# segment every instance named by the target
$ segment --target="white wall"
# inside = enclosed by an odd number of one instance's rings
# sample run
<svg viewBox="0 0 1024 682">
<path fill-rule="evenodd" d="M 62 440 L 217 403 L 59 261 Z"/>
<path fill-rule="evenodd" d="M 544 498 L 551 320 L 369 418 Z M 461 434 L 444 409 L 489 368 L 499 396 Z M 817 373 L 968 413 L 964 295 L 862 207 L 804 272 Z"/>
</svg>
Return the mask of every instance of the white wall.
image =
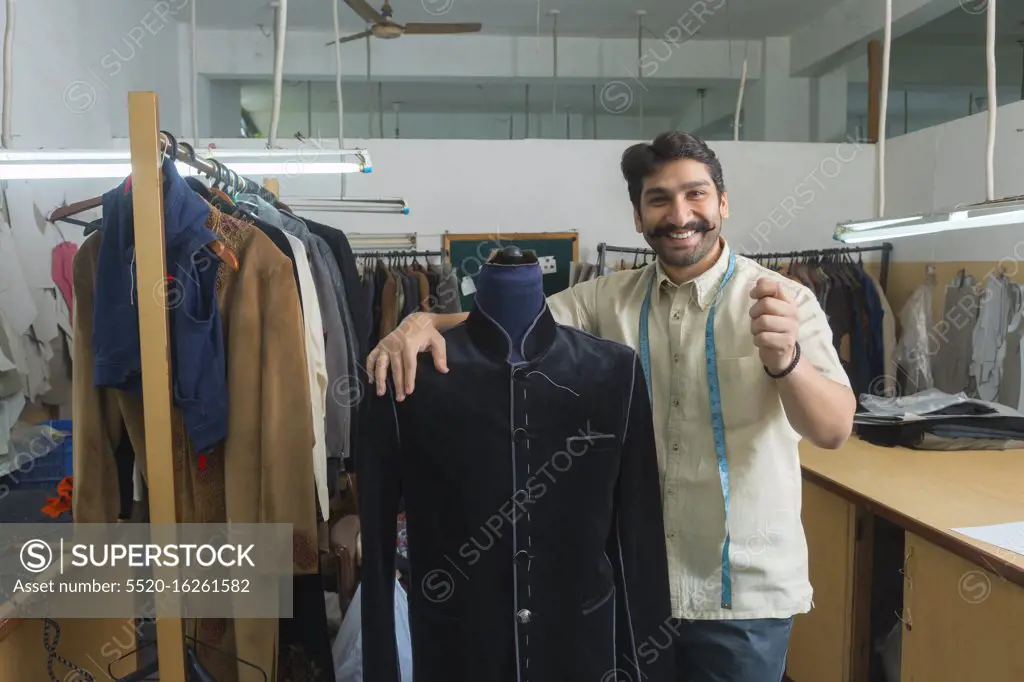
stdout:
<svg viewBox="0 0 1024 682">
<path fill-rule="evenodd" d="M 140 3 L 136 0 L 105 0 L 103 10 L 77 0 L 35 0 L 15 4 L 12 78 L 13 96 L 10 110 L 12 149 L 109 148 L 112 136 L 127 136 L 127 92 L 138 89 L 156 90 L 163 98 L 162 123 L 169 131 L 181 128 L 178 45 L 182 33 L 174 14 L 187 9 L 187 0 Z M 0 248 L 16 250 L 21 272 L 0 272 L 0 290 L 4 285 L 5 276 L 23 278 L 32 290 L 51 286 L 51 247 L 65 240 L 80 242 L 82 229 L 67 225 L 56 226 L 46 223 L 44 216 L 59 204 L 94 196 L 114 185 L 100 181 L 51 181 L 31 182 L 13 181 L 4 183 L 4 195 L 9 202 L 10 230 L 0 221 Z M 5 7 L 0 4 L 0 23 L 6 23 Z M 10 271 L 19 269 L 5 260 Z"/>
<path fill-rule="evenodd" d="M 103 10 L 77 0 L 39 0 L 16 3 L 13 60 L 12 147 L 19 150 L 43 147 L 86 147 L 107 143 L 111 136 L 127 134 L 127 92 L 138 89 L 156 90 L 169 104 L 163 113 L 164 126 L 174 131 L 181 128 L 178 49 L 180 27 L 174 16 L 187 9 L 187 0 L 140 3 L 135 0 L 103 0 Z M 5 8 L 0 5 L 0 18 L 5 18 Z"/>
<path fill-rule="evenodd" d="M 923 211 L 946 210 L 961 204 L 985 201 L 985 150 L 987 115 L 982 113 L 890 140 L 886 151 L 886 216 L 906 215 Z M 1024 225 L 957 232 L 902 239 L 895 243 L 894 258 L 901 260 L 960 261 L 980 260 L 995 261 L 1004 258 L 1020 260 L 1024 257 Z M 995 155 L 995 198 L 1024 195 L 1024 101 L 998 107 Z"/>
<path fill-rule="evenodd" d="M 530 140 L 506 141 L 377 140 L 348 140 L 346 146 L 368 148 L 373 162 L 373 173 L 346 176 L 349 197 L 402 197 L 410 203 L 410 215 L 340 214 L 307 214 L 311 217 L 358 234 L 418 233 L 420 249 L 438 249 L 444 232 L 500 234 L 518 232 L 579 231 L 581 255 L 595 258 L 595 246 L 602 241 L 617 245 L 645 246 L 633 227 L 632 209 L 619 168 L 620 155 L 631 142 Z M 837 221 L 871 214 L 873 148 L 863 145 L 728 142 L 712 144 L 722 161 L 731 210 L 724 234 L 740 252 L 775 251 L 833 246 L 831 235 Z M 57 233 L 53 226 L 47 227 L 47 238 L 41 239 L 32 208 L 33 196 L 40 212 L 47 213 L 63 198 L 72 203 L 115 186 L 113 181 L 38 181 L 11 184 L 14 231 L 22 244 L 24 268 L 48 273 L 48 254 Z M 279 176 L 284 201 L 301 197 L 338 197 L 341 189 L 338 176 Z M 219 149 L 262 148 L 263 140 L 202 140 L 203 147 L 213 141 Z M 62 225 L 62 234 L 78 242 L 81 229 Z M 295 161 L 314 160 L 315 152 L 296 153 Z M 125 148 L 127 140 L 116 140 L 113 146 Z"/>
<path fill-rule="evenodd" d="M 374 167 L 373 174 L 347 176 L 348 197 L 402 197 L 410 203 L 411 215 L 325 214 L 313 217 L 355 233 L 418 233 L 420 248 L 437 249 L 444 231 L 491 234 L 550 231 L 580 231 L 581 253 L 593 258 L 596 245 L 603 241 L 617 245 L 645 245 L 633 228 L 632 209 L 619 168 L 620 157 L 630 141 L 568 141 L 546 140 L 486 141 L 469 140 L 374 140 L 346 140 L 346 146 L 369 149 Z M 728 142 L 712 144 L 721 158 L 732 212 L 724 234 L 743 252 L 785 250 L 834 246 L 831 234 L 838 221 L 871 214 L 873 149 L 867 145 Z M 338 178 L 302 176 L 279 178 L 284 201 L 297 196 L 335 197 L 341 192 Z M 218 148 L 261 148 L 262 140 L 214 140 Z M 312 159 L 314 154 L 306 152 L 295 159 Z"/>
</svg>

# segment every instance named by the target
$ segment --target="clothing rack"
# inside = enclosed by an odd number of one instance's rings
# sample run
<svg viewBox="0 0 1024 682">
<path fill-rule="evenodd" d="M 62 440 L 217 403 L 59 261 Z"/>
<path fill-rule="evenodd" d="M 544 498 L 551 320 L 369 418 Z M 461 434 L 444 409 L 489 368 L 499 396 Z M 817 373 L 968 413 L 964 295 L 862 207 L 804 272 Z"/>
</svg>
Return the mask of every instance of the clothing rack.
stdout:
<svg viewBox="0 0 1024 682">
<path fill-rule="evenodd" d="M 172 148 L 176 160 L 190 167 L 199 171 L 208 177 L 214 179 L 216 186 L 234 193 L 242 193 L 257 194 L 265 200 L 271 203 L 276 202 L 278 198 L 275 194 L 261 184 L 250 179 L 239 175 L 216 159 L 210 158 L 205 159 L 197 156 L 193 147 L 186 143 L 179 143 L 173 135 L 166 131 L 159 131 L 159 148 L 162 153 L 170 155 Z"/>
<path fill-rule="evenodd" d="M 441 251 L 392 250 L 390 251 L 366 251 L 354 250 L 354 254 L 356 258 L 397 258 L 402 257 L 407 258 L 411 257 L 415 258 L 444 257 L 445 253 Z"/>
<path fill-rule="evenodd" d="M 215 180 L 215 185 L 232 194 L 239 193 L 256 194 L 269 203 L 274 204 L 280 197 L 262 184 L 240 175 L 215 158 L 202 158 L 197 156 L 193 146 L 179 141 L 168 131 L 160 131 L 160 147 L 167 155 L 174 147 L 176 160 Z M 298 198 L 289 202 L 289 207 L 295 210 L 309 210 L 321 212 L 396 213 L 409 215 L 408 203 L 403 198 L 364 198 L 320 199 Z M 361 172 L 369 172 L 372 168 L 368 152 L 362 149 L 342 150 L 340 154 L 356 156 Z"/>
<path fill-rule="evenodd" d="M 218 186 L 232 193 L 249 193 L 256 194 L 270 203 L 276 202 L 279 198 L 262 184 L 238 174 L 215 158 L 202 158 L 197 156 L 193 147 L 186 143 L 179 143 L 173 135 L 166 131 L 160 131 L 159 144 L 162 152 L 168 154 L 173 148 L 176 160 L 199 171 L 208 177 L 213 178 Z M 352 154 L 358 158 L 361 171 L 367 172 L 369 160 L 365 150 L 342 150 L 342 154 Z"/>
<path fill-rule="evenodd" d="M 804 258 L 856 253 L 860 253 L 882 251 L 882 256 L 879 280 L 882 290 L 886 290 L 891 253 L 893 247 L 891 243 L 885 242 L 877 245 L 854 247 L 841 247 L 783 252 L 748 254 L 743 254 L 746 258 L 757 260 Z M 648 248 L 628 247 L 615 246 L 603 243 L 597 245 L 598 257 L 598 273 L 603 273 L 606 260 L 606 254 L 610 252 L 630 254 L 649 255 L 655 255 L 654 251 Z"/>
</svg>

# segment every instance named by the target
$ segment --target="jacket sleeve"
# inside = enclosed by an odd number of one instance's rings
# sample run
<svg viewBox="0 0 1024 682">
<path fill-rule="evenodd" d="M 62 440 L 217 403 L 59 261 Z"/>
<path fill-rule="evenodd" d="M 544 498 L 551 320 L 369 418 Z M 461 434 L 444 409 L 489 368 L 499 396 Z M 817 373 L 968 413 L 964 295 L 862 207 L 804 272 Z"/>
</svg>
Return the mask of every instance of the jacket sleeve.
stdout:
<svg viewBox="0 0 1024 682">
<path fill-rule="evenodd" d="M 73 463 L 73 493 L 72 498 L 73 516 L 75 523 L 113 523 L 118 519 L 119 505 L 119 481 L 114 454 L 121 436 L 121 416 L 111 390 L 98 388 L 94 384 L 94 352 L 92 339 L 94 323 L 94 281 L 100 236 L 96 235 L 87 240 L 73 260 L 74 294 L 73 332 L 75 339 L 72 366 L 72 397 L 74 458 Z"/>
<path fill-rule="evenodd" d="M 617 667 L 614 674 L 607 673 L 608 682 L 635 680 L 654 682 L 674 680 L 675 666 L 673 647 L 664 647 L 665 633 L 670 631 L 671 606 L 661 492 L 651 403 L 639 357 L 633 352 L 632 368 L 624 371 L 631 375 L 629 397 L 625 411 L 619 476 L 616 491 L 614 525 L 608 541 L 608 555 L 612 562 L 616 586 L 616 655 Z"/>
<path fill-rule="evenodd" d="M 364 678 L 376 682 L 399 682 L 400 676 L 395 629 L 394 605 L 397 516 L 401 493 L 399 467 L 400 438 L 396 406 L 393 400 L 393 390 L 389 379 L 388 393 L 381 398 L 370 392 L 365 412 L 366 426 L 360 430 L 364 435 L 364 442 L 356 459 L 362 543 L 361 594 L 362 637 Z"/>
</svg>

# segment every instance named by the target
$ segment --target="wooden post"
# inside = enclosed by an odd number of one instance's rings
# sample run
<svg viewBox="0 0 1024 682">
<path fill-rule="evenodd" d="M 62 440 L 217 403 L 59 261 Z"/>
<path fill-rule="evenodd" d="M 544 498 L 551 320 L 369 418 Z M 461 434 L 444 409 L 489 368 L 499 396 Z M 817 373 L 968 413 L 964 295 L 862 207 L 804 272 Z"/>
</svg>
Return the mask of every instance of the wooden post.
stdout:
<svg viewBox="0 0 1024 682">
<path fill-rule="evenodd" d="M 868 142 L 877 143 L 879 139 L 879 121 L 882 79 L 883 55 L 883 49 L 880 41 L 874 39 L 868 43 Z"/>
<path fill-rule="evenodd" d="M 140 343 L 143 392 L 146 455 L 148 480 L 157 484 L 149 486 L 150 521 L 153 526 L 154 540 L 159 542 L 157 524 L 176 524 L 176 483 L 173 466 L 171 419 L 171 391 L 168 328 L 167 287 L 161 164 L 161 155 L 158 150 L 159 134 L 158 98 L 155 92 L 129 92 L 129 126 L 132 172 L 133 212 L 135 234 Z M 157 618 L 156 623 L 161 682 L 186 682 L 185 650 L 181 618 Z"/>
</svg>

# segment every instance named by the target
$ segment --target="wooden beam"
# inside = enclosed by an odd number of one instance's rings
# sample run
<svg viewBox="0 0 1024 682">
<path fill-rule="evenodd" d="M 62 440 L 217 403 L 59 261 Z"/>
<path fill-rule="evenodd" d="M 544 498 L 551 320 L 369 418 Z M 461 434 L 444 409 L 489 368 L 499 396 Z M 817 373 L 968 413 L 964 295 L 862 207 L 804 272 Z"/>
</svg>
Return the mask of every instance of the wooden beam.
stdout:
<svg viewBox="0 0 1024 682">
<path fill-rule="evenodd" d="M 868 43 L 868 142 L 877 143 L 880 136 L 879 126 L 883 60 L 883 50 L 881 42 L 877 40 L 873 40 Z"/>
<path fill-rule="evenodd" d="M 149 486 L 150 522 L 153 526 L 154 542 L 161 542 L 159 525 L 172 528 L 176 521 L 176 484 L 173 463 L 171 417 L 171 392 L 167 288 L 161 155 L 159 151 L 159 105 L 155 92 L 129 92 L 129 125 L 132 171 L 133 216 L 135 233 L 140 346 L 142 373 L 146 456 L 148 480 L 159 483 Z M 161 682 L 186 682 L 185 651 L 181 618 L 157 618 L 156 623 Z"/>
</svg>

